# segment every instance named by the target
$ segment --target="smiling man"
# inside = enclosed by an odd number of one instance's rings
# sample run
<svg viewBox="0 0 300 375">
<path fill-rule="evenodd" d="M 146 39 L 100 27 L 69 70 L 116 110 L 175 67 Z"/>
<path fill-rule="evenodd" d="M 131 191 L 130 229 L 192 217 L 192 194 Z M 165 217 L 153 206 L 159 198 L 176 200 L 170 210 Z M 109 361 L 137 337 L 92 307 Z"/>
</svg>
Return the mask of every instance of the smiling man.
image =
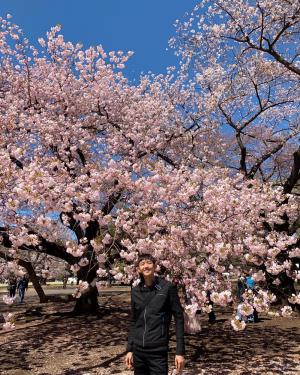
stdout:
<svg viewBox="0 0 300 375">
<path fill-rule="evenodd" d="M 155 276 L 156 261 L 150 254 L 143 254 L 138 257 L 137 268 L 141 278 L 141 282 L 132 289 L 131 298 L 131 315 L 129 335 L 127 349 L 127 354 L 125 360 L 126 364 L 129 369 L 134 368 L 134 375 L 168 375 L 168 355 L 169 329 L 172 316 L 175 318 L 176 330 L 176 346 L 175 367 L 180 373 L 184 366 L 184 318 L 176 287 L 171 283 Z"/>
</svg>

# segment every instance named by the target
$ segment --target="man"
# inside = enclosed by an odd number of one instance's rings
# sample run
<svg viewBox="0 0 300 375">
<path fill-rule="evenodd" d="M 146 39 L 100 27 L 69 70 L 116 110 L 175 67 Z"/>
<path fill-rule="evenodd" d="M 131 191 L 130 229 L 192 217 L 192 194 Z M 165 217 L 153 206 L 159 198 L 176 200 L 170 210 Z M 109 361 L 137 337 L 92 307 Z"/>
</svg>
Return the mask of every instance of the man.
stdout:
<svg viewBox="0 0 300 375">
<path fill-rule="evenodd" d="M 245 277 L 241 275 L 238 279 L 237 288 L 237 297 L 239 302 L 242 302 L 243 300 L 243 295 L 245 291 L 247 288 L 246 284 Z"/>
<path fill-rule="evenodd" d="M 175 318 L 176 330 L 176 345 L 175 367 L 180 373 L 184 366 L 184 318 L 176 287 L 171 283 L 154 275 L 155 269 L 155 259 L 149 254 L 141 254 L 136 265 L 142 281 L 138 285 L 132 288 L 131 297 L 131 314 L 129 335 L 125 363 L 129 369 L 134 368 L 134 375 L 168 375 L 168 352 L 169 330 L 172 314 Z"/>
<path fill-rule="evenodd" d="M 246 282 L 245 280 L 247 288 L 253 290 L 255 285 L 255 282 L 251 275 L 252 274 L 247 274 L 246 277 Z"/>
<path fill-rule="evenodd" d="M 254 294 L 257 294 L 257 289 L 255 286 L 255 281 L 252 276 L 251 273 L 253 272 L 249 273 L 248 273 L 246 277 L 246 282 L 245 282 L 248 289 L 252 290 Z M 248 317 L 248 321 L 251 322 L 257 323 L 258 321 L 258 313 L 256 309 L 254 307 L 254 312 Z"/>
<path fill-rule="evenodd" d="M 13 298 L 14 298 L 16 293 L 17 281 L 15 276 L 11 276 L 9 279 L 8 286 L 9 292 L 9 296 Z"/>
<path fill-rule="evenodd" d="M 23 303 L 24 298 L 25 294 L 25 290 L 29 289 L 28 288 L 28 280 L 26 276 L 24 275 L 19 281 L 17 285 L 17 290 L 19 291 L 20 303 Z"/>
</svg>

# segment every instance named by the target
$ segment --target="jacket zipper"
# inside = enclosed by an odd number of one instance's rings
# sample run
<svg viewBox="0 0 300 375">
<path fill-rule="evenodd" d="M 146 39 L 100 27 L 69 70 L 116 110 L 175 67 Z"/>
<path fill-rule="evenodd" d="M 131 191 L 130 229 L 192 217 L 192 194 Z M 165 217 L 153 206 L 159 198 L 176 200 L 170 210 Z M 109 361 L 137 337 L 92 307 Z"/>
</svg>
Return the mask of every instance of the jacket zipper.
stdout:
<svg viewBox="0 0 300 375">
<path fill-rule="evenodd" d="M 162 334 L 161 334 L 163 338 L 164 334 L 164 317 L 163 315 L 162 328 Z"/>
<path fill-rule="evenodd" d="M 147 326 L 146 325 L 146 306 L 145 309 L 144 314 L 145 328 L 143 336 L 143 348 L 145 344 L 145 335 Z"/>
</svg>

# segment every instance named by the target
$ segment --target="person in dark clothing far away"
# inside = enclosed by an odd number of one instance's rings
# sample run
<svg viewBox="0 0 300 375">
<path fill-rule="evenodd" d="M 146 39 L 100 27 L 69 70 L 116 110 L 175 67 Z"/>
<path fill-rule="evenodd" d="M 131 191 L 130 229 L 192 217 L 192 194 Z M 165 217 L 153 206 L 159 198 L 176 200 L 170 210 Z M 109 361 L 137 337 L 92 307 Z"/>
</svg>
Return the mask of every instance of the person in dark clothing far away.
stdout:
<svg viewBox="0 0 300 375">
<path fill-rule="evenodd" d="M 8 286 L 9 292 L 9 296 L 11 297 L 15 297 L 17 284 L 17 281 L 15 276 L 11 276 L 9 279 Z"/>
<path fill-rule="evenodd" d="M 20 303 L 23 303 L 25 294 L 25 290 L 29 289 L 28 288 L 28 280 L 25 274 L 18 282 L 17 287 L 18 292 L 19 290 Z"/>
<path fill-rule="evenodd" d="M 245 283 L 245 278 L 242 274 L 238 279 L 237 288 L 237 297 L 239 302 L 242 302 L 243 300 L 243 295 L 245 291 L 247 288 L 246 281 Z"/>
<path fill-rule="evenodd" d="M 185 352 L 184 341 L 184 317 L 183 312 L 178 295 L 176 286 L 170 282 L 161 278 L 155 277 L 155 259 L 149 254 L 141 254 L 138 260 L 137 267 L 142 281 L 136 286 L 132 288 L 131 295 L 131 313 L 129 334 L 125 362 L 128 369 L 134 369 L 134 375 L 168 375 L 168 353 L 169 329 L 172 316 L 175 318 L 176 332 L 176 346 L 175 367 L 180 373 L 184 367 L 184 356 Z"/>
</svg>

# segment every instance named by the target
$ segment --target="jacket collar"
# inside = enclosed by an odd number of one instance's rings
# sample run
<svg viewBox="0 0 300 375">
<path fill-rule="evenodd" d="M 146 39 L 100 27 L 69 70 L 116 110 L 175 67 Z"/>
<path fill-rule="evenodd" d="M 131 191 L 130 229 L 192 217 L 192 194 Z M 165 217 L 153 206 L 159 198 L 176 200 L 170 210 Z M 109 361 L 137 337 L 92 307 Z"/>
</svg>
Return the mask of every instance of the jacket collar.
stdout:
<svg viewBox="0 0 300 375">
<path fill-rule="evenodd" d="M 154 290 L 160 290 L 162 289 L 161 282 L 161 278 L 156 276 L 153 283 L 151 287 L 147 287 L 144 283 L 144 282 L 143 278 L 139 284 L 140 288 Z"/>
</svg>

